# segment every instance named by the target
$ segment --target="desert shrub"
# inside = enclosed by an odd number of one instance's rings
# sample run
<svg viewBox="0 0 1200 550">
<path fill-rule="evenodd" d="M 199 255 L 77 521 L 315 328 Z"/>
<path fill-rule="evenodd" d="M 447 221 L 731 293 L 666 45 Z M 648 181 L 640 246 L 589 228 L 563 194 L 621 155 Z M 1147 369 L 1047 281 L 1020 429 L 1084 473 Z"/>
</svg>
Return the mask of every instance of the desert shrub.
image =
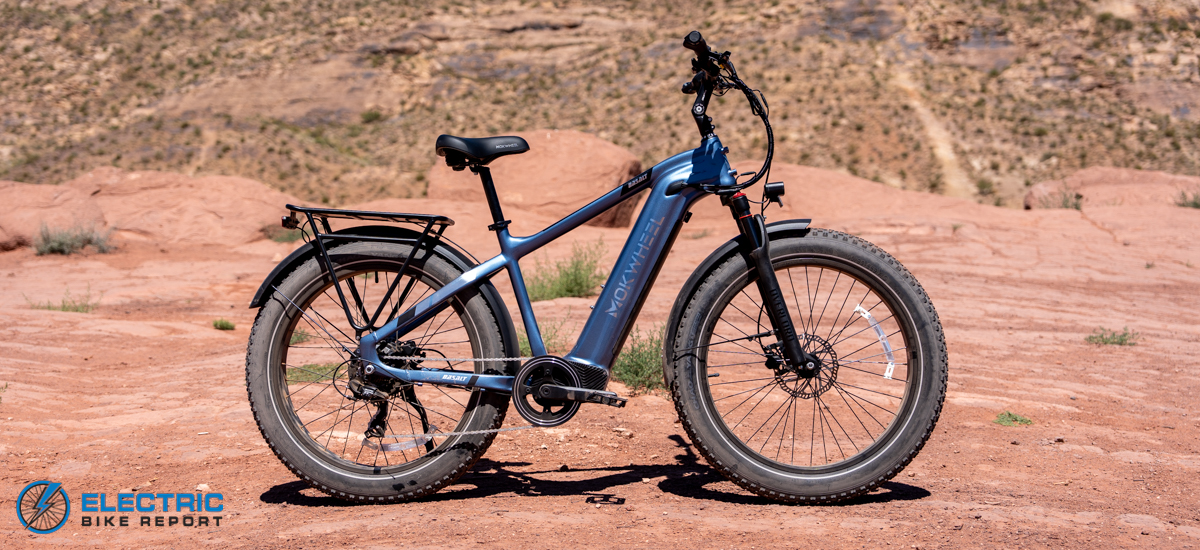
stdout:
<svg viewBox="0 0 1200 550">
<path fill-rule="evenodd" d="M 34 242 L 34 248 L 37 255 L 54 254 L 69 255 L 80 251 L 88 246 L 92 246 L 100 253 L 110 252 L 114 247 L 109 244 L 110 233 L 98 231 L 93 227 L 78 227 L 67 229 L 52 229 L 43 224 Z"/>
<path fill-rule="evenodd" d="M 1136 332 L 1131 331 L 1126 326 L 1122 331 L 1110 330 L 1100 327 L 1085 339 L 1087 343 L 1102 345 L 1108 345 L 1131 346 L 1136 345 L 1136 340 L 1140 339 L 1140 334 Z"/>
<path fill-rule="evenodd" d="M 636 391 L 647 391 L 664 387 L 663 374 L 663 340 L 665 327 L 661 325 L 645 332 L 636 329 L 625 344 L 612 370 L 613 377 Z"/>
<path fill-rule="evenodd" d="M 223 318 L 216 319 L 212 323 L 214 328 L 218 330 L 227 331 L 236 329 L 234 323 Z"/>
<path fill-rule="evenodd" d="M 538 326 L 546 351 L 551 354 L 559 354 L 568 351 L 569 342 L 567 336 L 567 332 L 563 328 L 565 324 L 565 319 L 554 320 L 543 320 Z M 521 356 L 532 356 L 532 351 L 528 336 L 524 329 L 518 329 L 518 340 Z"/>
<path fill-rule="evenodd" d="M 44 302 L 34 302 L 26 298 L 27 301 L 32 309 L 51 310 L 55 311 L 88 313 L 95 309 L 99 303 L 99 296 L 95 301 L 91 301 L 90 286 L 82 297 L 72 297 L 68 287 L 59 303 L 55 303 L 48 300 Z"/>
<path fill-rule="evenodd" d="M 369 110 L 364 112 L 360 115 L 362 123 L 368 124 L 382 120 L 384 118 L 382 113 L 377 110 Z"/>
<path fill-rule="evenodd" d="M 1195 208 L 1200 209 L 1200 191 L 1195 192 L 1190 194 L 1185 191 L 1181 191 L 1180 196 L 1176 202 L 1176 206 Z"/>
<path fill-rule="evenodd" d="M 317 382 L 334 379 L 338 374 L 338 370 L 342 363 L 325 363 L 323 364 L 305 364 L 299 367 L 288 367 L 286 375 L 286 379 L 288 383 L 304 382 Z"/>
<path fill-rule="evenodd" d="M 261 233 L 266 237 L 276 242 L 285 243 L 295 242 L 303 237 L 303 232 L 299 229 L 288 229 L 279 225 L 269 224 L 261 228 Z"/>
<path fill-rule="evenodd" d="M 1040 201 L 1041 208 L 1057 208 L 1081 210 L 1083 196 L 1077 192 L 1073 192 L 1067 189 L 1060 189 L 1057 193 L 1044 197 Z"/>
<path fill-rule="evenodd" d="M 307 342 L 313 338 L 313 335 L 309 334 L 302 328 L 298 328 L 292 334 L 289 341 L 289 345 L 295 345 Z"/>
<path fill-rule="evenodd" d="M 1018 414 L 1008 411 L 998 414 L 993 422 L 997 424 L 1005 426 L 1026 425 L 1031 425 L 1033 422 L 1029 419 Z"/>
<path fill-rule="evenodd" d="M 993 182 L 985 178 L 981 178 L 976 181 L 976 186 L 979 194 L 986 196 L 992 195 L 995 191 L 995 186 Z"/>
<path fill-rule="evenodd" d="M 571 258 L 556 262 L 552 267 L 539 263 L 536 271 L 526 278 L 526 286 L 531 301 L 551 300 L 560 297 L 583 297 L 593 295 L 596 288 L 606 277 L 598 268 L 598 263 L 606 250 L 602 240 L 591 244 L 574 243 Z"/>
</svg>

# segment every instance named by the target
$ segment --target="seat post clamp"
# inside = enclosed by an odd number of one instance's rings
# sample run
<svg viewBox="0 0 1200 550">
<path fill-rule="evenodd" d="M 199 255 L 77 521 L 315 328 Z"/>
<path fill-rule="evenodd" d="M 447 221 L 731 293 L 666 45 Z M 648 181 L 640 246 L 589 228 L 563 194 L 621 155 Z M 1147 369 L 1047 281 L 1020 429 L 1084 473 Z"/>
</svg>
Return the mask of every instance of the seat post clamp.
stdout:
<svg viewBox="0 0 1200 550">
<path fill-rule="evenodd" d="M 509 220 L 502 220 L 491 224 L 488 226 L 488 230 L 493 231 L 498 231 L 507 227 L 512 222 Z"/>
</svg>

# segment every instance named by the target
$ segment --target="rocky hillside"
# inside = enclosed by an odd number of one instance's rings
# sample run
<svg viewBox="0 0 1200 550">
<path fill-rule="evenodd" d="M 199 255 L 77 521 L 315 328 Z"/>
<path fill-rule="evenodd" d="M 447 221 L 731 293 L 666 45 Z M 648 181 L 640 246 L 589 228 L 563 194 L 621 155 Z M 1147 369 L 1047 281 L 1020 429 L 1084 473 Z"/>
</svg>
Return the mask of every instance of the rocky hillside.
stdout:
<svg viewBox="0 0 1200 550">
<path fill-rule="evenodd" d="M 1027 186 L 1097 164 L 1197 175 L 1200 26 L 1195 0 L 1153 1 L 864 0 L 739 2 L 410 2 L 213 0 L 63 1 L 5 2 L 0 15 L 0 179 L 37 183 L 60 183 L 100 165 L 255 178 L 301 198 L 334 204 L 424 194 L 436 134 L 486 135 L 550 128 L 583 130 L 628 148 L 646 165 L 696 143 L 679 86 L 690 73 L 680 37 L 698 27 L 716 48 L 731 50 L 746 81 L 761 88 L 770 102 L 780 160 L 838 170 L 905 188 L 924 189 L 1019 207 Z M 721 134 L 736 158 L 757 159 L 764 150 L 762 133 L 739 99 L 730 95 L 714 109 Z"/>
</svg>

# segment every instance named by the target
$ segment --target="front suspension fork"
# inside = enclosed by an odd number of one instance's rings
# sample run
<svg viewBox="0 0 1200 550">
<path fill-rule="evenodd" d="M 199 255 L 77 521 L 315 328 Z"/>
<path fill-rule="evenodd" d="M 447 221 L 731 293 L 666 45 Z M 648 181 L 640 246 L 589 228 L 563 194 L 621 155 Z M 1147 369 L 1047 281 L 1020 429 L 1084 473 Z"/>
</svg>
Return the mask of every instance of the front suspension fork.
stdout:
<svg viewBox="0 0 1200 550">
<path fill-rule="evenodd" d="M 818 366 L 818 360 L 804 350 L 800 342 L 783 296 L 770 259 L 769 242 L 763 216 L 751 214 L 747 197 L 743 193 L 739 192 L 729 197 L 722 197 L 724 203 L 729 207 L 741 233 L 746 238 L 749 256 L 758 275 L 756 282 L 766 311 L 771 322 L 785 359 L 789 366 L 801 372 L 813 372 Z"/>
</svg>

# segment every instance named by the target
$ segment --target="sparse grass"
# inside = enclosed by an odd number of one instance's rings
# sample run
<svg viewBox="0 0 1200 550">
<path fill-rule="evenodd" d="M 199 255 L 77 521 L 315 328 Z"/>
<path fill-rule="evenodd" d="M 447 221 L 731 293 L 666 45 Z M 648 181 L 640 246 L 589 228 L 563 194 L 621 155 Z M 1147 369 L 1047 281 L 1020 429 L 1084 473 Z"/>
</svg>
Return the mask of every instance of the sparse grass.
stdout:
<svg viewBox="0 0 1200 550">
<path fill-rule="evenodd" d="M 1020 415 L 1006 410 L 1002 413 L 998 414 L 996 419 L 992 422 L 1003 426 L 1030 425 L 1033 424 L 1033 421 Z"/>
<path fill-rule="evenodd" d="M 605 279 L 605 275 L 598 270 L 598 263 L 606 250 L 602 240 L 591 244 L 574 243 L 570 259 L 555 262 L 553 267 L 539 263 L 536 271 L 526 278 L 526 285 L 531 301 L 549 300 L 561 297 L 583 297 L 593 295 L 596 287 Z"/>
<path fill-rule="evenodd" d="M 289 341 L 289 345 L 294 345 L 303 343 L 307 342 L 312 339 L 313 336 L 305 331 L 303 328 L 298 328 L 292 334 Z"/>
<path fill-rule="evenodd" d="M 1124 327 L 1122 331 L 1110 330 L 1100 327 L 1086 338 L 1086 342 L 1091 344 L 1104 345 L 1134 346 L 1140 337 L 1140 333 L 1130 331 L 1128 327 Z"/>
<path fill-rule="evenodd" d="M 1200 209 L 1200 191 L 1195 192 L 1190 194 L 1186 191 L 1181 191 L 1180 196 L 1176 201 L 1177 206 Z"/>
<path fill-rule="evenodd" d="M 295 242 L 303 237 L 303 232 L 299 229 L 288 229 L 278 225 L 271 224 L 263 227 L 260 230 L 264 236 L 276 242 L 285 243 Z"/>
<path fill-rule="evenodd" d="M 711 234 L 711 231 L 708 229 L 703 229 L 703 230 L 691 233 L 687 235 L 687 238 L 692 239 L 701 239 Z"/>
<path fill-rule="evenodd" d="M 58 304 L 48 300 L 44 302 L 35 302 L 25 298 L 32 309 L 49 310 L 68 312 L 89 313 L 97 307 L 101 297 L 97 297 L 95 301 L 91 300 L 90 285 L 82 297 L 72 297 L 68 288 L 64 293 L 63 297 Z"/>
<path fill-rule="evenodd" d="M 212 324 L 215 329 L 225 331 L 235 330 L 235 324 L 223 318 L 218 319 L 213 321 Z"/>
<path fill-rule="evenodd" d="M 991 180 L 985 178 L 981 178 L 976 181 L 976 185 L 978 193 L 983 196 L 989 196 L 995 193 L 996 190 L 995 185 Z"/>
<path fill-rule="evenodd" d="M 343 363 L 333 362 L 335 363 L 311 364 L 305 364 L 299 367 L 288 367 L 285 380 L 289 383 L 308 382 L 316 382 L 334 379 L 337 374 L 338 369 Z"/>
<path fill-rule="evenodd" d="M 666 326 L 660 325 L 646 332 L 636 329 L 631 335 L 617 359 L 612 371 L 613 377 L 637 392 L 645 392 L 664 387 L 662 368 L 663 368 L 663 337 Z"/>
<path fill-rule="evenodd" d="M 0 387 L 0 394 L 2 394 L 6 392 L 10 384 L 6 382 L 3 387 Z M 2 403 L 2 397 L 0 397 L 0 403 Z"/>
<path fill-rule="evenodd" d="M 361 113 L 360 117 L 363 124 L 368 124 L 382 120 L 384 118 L 382 113 L 377 110 L 369 110 Z"/>
<path fill-rule="evenodd" d="M 1039 205 L 1043 208 L 1057 208 L 1081 210 L 1083 196 L 1077 192 L 1073 192 L 1067 189 L 1063 189 L 1056 193 L 1042 198 Z"/>
<path fill-rule="evenodd" d="M 1150 262 L 1146 262 L 1145 267 L 1147 269 L 1151 269 L 1155 267 L 1156 266 L 1155 262 L 1151 261 Z"/>
<path fill-rule="evenodd" d="M 43 224 L 34 242 L 34 248 L 37 255 L 54 254 L 69 255 L 80 251 L 88 246 L 92 246 L 100 253 L 110 252 L 113 248 L 108 241 L 111 233 L 98 231 L 93 227 L 77 227 L 69 229 L 52 229 Z"/>
<path fill-rule="evenodd" d="M 569 342 L 567 336 L 567 331 L 563 330 L 565 319 L 549 319 L 537 324 L 548 354 L 560 354 L 568 350 Z M 532 351 L 527 334 L 523 329 L 518 329 L 518 339 L 521 356 L 532 356 Z"/>
</svg>

